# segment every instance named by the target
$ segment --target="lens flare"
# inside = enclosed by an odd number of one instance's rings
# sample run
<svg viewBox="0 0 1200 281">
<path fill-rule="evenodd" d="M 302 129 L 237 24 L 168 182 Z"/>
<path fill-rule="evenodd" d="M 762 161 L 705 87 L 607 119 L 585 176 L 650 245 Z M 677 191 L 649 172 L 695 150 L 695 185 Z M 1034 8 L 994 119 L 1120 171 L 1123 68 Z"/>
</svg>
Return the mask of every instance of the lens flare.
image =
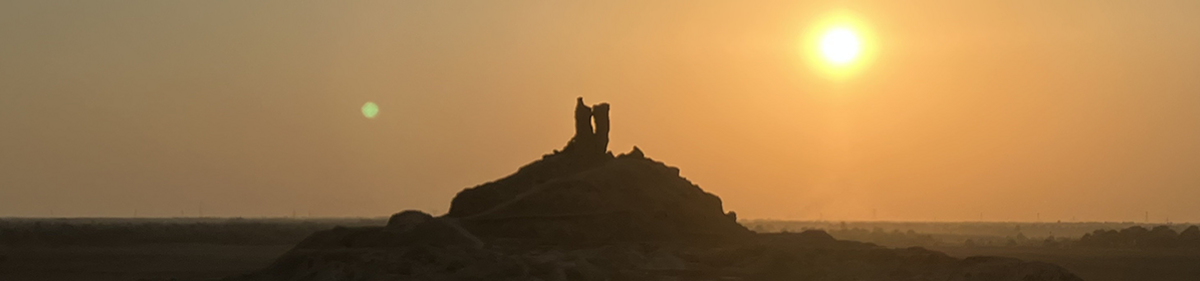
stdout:
<svg viewBox="0 0 1200 281">
<path fill-rule="evenodd" d="M 366 102 L 361 109 L 363 116 L 369 119 L 374 119 L 379 112 L 379 106 L 373 102 Z"/>
</svg>

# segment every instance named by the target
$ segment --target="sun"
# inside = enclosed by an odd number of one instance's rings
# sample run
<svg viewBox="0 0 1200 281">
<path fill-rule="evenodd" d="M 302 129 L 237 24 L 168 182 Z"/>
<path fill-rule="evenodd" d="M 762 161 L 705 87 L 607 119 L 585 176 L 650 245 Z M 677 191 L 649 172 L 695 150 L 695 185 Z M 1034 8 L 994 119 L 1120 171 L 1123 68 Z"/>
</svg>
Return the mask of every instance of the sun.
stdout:
<svg viewBox="0 0 1200 281">
<path fill-rule="evenodd" d="M 863 17 L 849 11 L 832 11 L 824 16 L 816 17 L 802 37 L 801 46 L 802 61 L 814 70 L 813 74 L 835 80 L 844 81 L 856 76 L 866 70 L 879 52 L 878 43 L 875 39 L 872 30 Z"/>
<path fill-rule="evenodd" d="M 861 50 L 861 42 L 856 34 L 848 28 L 842 27 L 837 27 L 825 32 L 820 42 L 820 49 L 823 57 L 830 63 L 834 65 L 844 65 L 853 62 L 858 56 Z"/>
</svg>

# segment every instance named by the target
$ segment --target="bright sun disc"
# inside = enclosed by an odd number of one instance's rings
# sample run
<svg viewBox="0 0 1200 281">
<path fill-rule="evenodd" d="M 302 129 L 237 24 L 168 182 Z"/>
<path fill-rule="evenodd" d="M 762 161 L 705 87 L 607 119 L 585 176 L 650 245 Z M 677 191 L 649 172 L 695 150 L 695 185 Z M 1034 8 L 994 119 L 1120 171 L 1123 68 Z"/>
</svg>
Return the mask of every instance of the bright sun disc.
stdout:
<svg viewBox="0 0 1200 281">
<path fill-rule="evenodd" d="M 830 11 L 825 15 L 816 17 L 809 28 L 802 35 L 801 47 L 802 61 L 814 70 L 813 74 L 836 81 L 845 81 L 867 70 L 879 52 L 879 42 L 874 39 L 874 34 L 868 23 L 861 17 L 850 11 Z"/>
<path fill-rule="evenodd" d="M 851 62 L 859 55 L 861 48 L 861 44 L 859 39 L 852 31 L 847 28 L 835 28 L 826 32 L 822 37 L 820 43 L 820 50 L 825 59 L 831 63 L 837 65 L 843 65 Z"/>
</svg>

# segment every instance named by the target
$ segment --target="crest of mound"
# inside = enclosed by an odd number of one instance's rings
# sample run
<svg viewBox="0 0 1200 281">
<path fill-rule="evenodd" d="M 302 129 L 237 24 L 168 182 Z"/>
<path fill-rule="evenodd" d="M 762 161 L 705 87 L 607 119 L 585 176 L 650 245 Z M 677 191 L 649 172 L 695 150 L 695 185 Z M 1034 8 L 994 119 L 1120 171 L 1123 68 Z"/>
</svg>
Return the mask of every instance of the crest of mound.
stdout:
<svg viewBox="0 0 1200 281">
<path fill-rule="evenodd" d="M 749 231 L 737 223 L 732 213 L 726 214 L 718 197 L 705 191 L 679 175 L 679 170 L 648 158 L 636 146 L 632 152 L 615 157 L 606 151 L 608 124 L 606 103 L 587 108 L 579 98 L 576 109 L 576 135 L 562 151 L 557 151 L 521 168 L 514 174 L 499 180 L 464 190 L 453 199 L 448 217 L 459 219 L 465 228 L 482 237 L 536 239 L 542 241 L 562 241 L 581 242 L 633 240 L 717 239 L 750 235 Z M 596 131 L 590 127 L 593 117 L 596 121 Z"/>
</svg>

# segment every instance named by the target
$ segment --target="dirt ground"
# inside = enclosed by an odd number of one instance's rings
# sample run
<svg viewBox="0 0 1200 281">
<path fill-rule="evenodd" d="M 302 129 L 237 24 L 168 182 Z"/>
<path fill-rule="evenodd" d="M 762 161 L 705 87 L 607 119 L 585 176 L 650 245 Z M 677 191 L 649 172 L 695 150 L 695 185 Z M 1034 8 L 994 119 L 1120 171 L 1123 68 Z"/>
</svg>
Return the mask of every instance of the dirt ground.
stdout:
<svg viewBox="0 0 1200 281">
<path fill-rule="evenodd" d="M 113 280 L 214 280 L 263 268 L 280 255 L 290 249 L 290 245 L 244 246 L 201 244 L 168 244 L 163 245 L 105 246 L 28 246 L 10 247 L 0 246 L 0 280 L 11 281 L 36 280 L 40 281 L 75 280 L 104 281 Z"/>
<path fill-rule="evenodd" d="M 935 247 L 929 249 L 943 252 L 955 257 L 980 256 L 998 256 L 1011 257 L 1029 261 L 1040 261 L 1060 265 L 1085 280 L 1092 281 L 1122 281 L 1131 280 L 1180 281 L 1193 281 L 1200 280 L 1200 250 L 1190 249 L 1179 250 L 1173 249 L 1061 249 L 1030 247 Z"/>
</svg>

